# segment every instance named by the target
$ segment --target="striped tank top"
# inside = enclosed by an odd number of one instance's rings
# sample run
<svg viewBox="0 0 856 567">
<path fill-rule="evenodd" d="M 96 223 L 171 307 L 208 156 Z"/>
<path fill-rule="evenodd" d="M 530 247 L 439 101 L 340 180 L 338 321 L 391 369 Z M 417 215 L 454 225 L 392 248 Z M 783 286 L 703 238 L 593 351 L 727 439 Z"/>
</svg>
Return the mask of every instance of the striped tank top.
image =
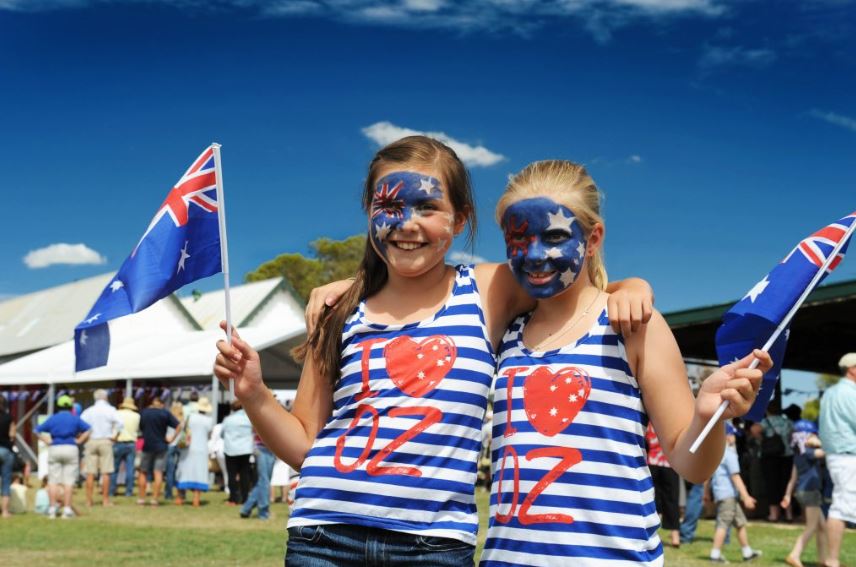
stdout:
<svg viewBox="0 0 856 567">
<path fill-rule="evenodd" d="M 496 361 L 489 341 L 473 267 L 457 266 L 453 290 L 445 305 L 433 316 L 420 322 L 401 325 L 378 325 L 365 318 L 365 303 L 361 303 L 345 324 L 342 341 L 341 378 L 334 391 L 332 415 L 316 439 L 303 464 L 288 527 L 323 524 L 350 524 L 429 536 L 453 538 L 475 545 L 478 522 L 474 496 L 478 460 L 482 442 L 482 426 Z"/>
<path fill-rule="evenodd" d="M 522 342 L 523 330 L 531 314 L 516 318 L 502 340 L 494 399 L 492 454 L 493 475 L 488 536 L 480 566 L 487 567 L 530 565 L 554 567 L 558 565 L 590 566 L 663 565 L 663 549 L 657 533 L 659 521 L 655 506 L 653 483 L 646 463 L 645 434 L 647 421 L 638 386 L 628 365 L 623 339 L 611 329 L 605 308 L 587 334 L 574 343 L 548 352 L 532 352 Z"/>
</svg>

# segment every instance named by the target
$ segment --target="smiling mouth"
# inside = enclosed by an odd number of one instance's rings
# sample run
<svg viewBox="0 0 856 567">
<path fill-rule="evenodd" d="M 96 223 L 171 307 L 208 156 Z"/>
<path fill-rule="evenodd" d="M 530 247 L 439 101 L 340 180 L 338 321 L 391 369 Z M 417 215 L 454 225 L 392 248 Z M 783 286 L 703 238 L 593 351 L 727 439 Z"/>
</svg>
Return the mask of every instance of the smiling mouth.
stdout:
<svg viewBox="0 0 856 567">
<path fill-rule="evenodd" d="M 389 241 L 389 244 L 401 250 L 408 251 L 415 250 L 427 246 L 427 243 L 423 242 L 403 241 Z"/>
<path fill-rule="evenodd" d="M 554 277 L 558 273 L 554 270 L 549 271 L 539 272 L 526 272 L 528 282 L 532 285 L 543 285 L 549 283 Z"/>
</svg>

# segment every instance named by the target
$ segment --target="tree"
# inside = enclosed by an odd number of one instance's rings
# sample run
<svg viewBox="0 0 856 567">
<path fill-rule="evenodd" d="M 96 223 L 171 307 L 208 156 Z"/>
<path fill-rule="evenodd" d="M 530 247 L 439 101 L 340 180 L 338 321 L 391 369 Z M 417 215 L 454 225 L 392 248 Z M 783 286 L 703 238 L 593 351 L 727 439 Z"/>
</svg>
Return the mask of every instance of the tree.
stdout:
<svg viewBox="0 0 856 567">
<path fill-rule="evenodd" d="M 275 277 L 285 277 L 304 301 L 308 300 L 309 294 L 313 288 L 334 281 L 354 276 L 364 253 L 366 239 L 365 235 L 355 235 L 342 240 L 334 240 L 327 238 L 321 238 L 310 243 L 313 257 L 307 257 L 299 253 L 287 253 L 279 255 L 275 259 L 265 262 L 253 271 L 245 275 L 245 282 L 258 281 Z"/>
<path fill-rule="evenodd" d="M 822 392 L 828 389 L 837 383 L 841 378 L 841 376 L 833 374 L 818 374 L 816 382 L 819 390 Z"/>
</svg>

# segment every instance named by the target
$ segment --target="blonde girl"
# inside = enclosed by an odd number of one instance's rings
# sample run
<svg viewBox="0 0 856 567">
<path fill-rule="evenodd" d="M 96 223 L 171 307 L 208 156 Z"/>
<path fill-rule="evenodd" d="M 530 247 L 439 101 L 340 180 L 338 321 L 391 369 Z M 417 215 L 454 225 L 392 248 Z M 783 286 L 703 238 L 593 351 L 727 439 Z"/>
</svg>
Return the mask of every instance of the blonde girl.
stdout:
<svg viewBox="0 0 856 567">
<path fill-rule="evenodd" d="M 235 390 L 262 439 L 276 455 L 301 472 L 293 511 L 290 517 L 286 566 L 418 564 L 459 567 L 472 564 L 478 523 L 473 494 L 481 442 L 481 428 L 496 361 L 494 350 L 512 315 L 532 307 L 532 300 L 518 289 L 505 265 L 447 266 L 443 260 L 453 238 L 469 227 L 471 236 L 476 223 L 467 170 L 450 148 L 430 138 L 413 135 L 382 148 L 370 164 L 362 201 L 368 217 L 368 235 L 365 255 L 354 281 L 335 309 L 327 309 L 300 351 L 306 358 L 292 411 L 286 412 L 263 385 L 257 353 L 236 336 L 231 347 L 221 340 L 214 373 L 222 380 L 235 379 Z M 643 300 L 625 301 L 625 311 L 642 311 Z"/>
<path fill-rule="evenodd" d="M 630 337 L 622 337 L 610 327 L 611 308 L 601 251 L 605 229 L 599 213 L 599 191 L 583 167 L 566 161 L 534 162 L 512 178 L 497 206 L 497 218 L 505 233 L 508 263 L 517 281 L 538 302 L 535 310 L 515 319 L 504 336 L 498 354 L 498 373 L 494 395 L 493 474 L 489 531 L 481 564 L 485 567 L 516 565 L 660 565 L 663 561 L 653 487 L 646 463 L 645 432 L 650 417 L 671 466 L 683 477 L 698 483 L 711 476 L 724 450 L 724 432 L 721 422 L 695 456 L 687 449 L 723 399 L 731 403 L 724 419 L 745 413 L 753 402 L 763 371 L 771 366 L 768 355 L 755 351 L 762 362 L 759 370 L 747 370 L 753 356 L 722 368 L 705 381 L 697 398 L 693 400 L 678 347 L 662 316 L 655 311 L 648 324 Z"/>
</svg>

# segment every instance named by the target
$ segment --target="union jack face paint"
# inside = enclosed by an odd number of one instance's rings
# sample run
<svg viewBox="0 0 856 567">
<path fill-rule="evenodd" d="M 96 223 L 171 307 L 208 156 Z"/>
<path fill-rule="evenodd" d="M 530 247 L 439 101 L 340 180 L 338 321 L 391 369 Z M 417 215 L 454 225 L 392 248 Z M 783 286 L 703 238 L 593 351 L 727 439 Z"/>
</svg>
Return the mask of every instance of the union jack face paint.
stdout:
<svg viewBox="0 0 856 567">
<path fill-rule="evenodd" d="M 572 211 L 548 198 L 538 197 L 515 202 L 507 208 L 501 220 L 506 242 L 508 263 L 515 277 L 528 294 L 537 299 L 552 297 L 567 289 L 577 278 L 582 268 L 587 242 L 584 234 Z"/>
<path fill-rule="evenodd" d="M 404 228 L 408 223 L 430 215 L 447 214 L 438 210 L 443 197 L 442 183 L 437 179 L 420 173 L 405 171 L 395 171 L 383 177 L 377 181 L 370 211 L 370 236 L 376 249 L 386 259 L 388 255 L 389 237 Z M 442 242 L 444 245 L 450 242 L 450 238 Z M 449 231 L 451 237 L 451 224 Z"/>
</svg>

